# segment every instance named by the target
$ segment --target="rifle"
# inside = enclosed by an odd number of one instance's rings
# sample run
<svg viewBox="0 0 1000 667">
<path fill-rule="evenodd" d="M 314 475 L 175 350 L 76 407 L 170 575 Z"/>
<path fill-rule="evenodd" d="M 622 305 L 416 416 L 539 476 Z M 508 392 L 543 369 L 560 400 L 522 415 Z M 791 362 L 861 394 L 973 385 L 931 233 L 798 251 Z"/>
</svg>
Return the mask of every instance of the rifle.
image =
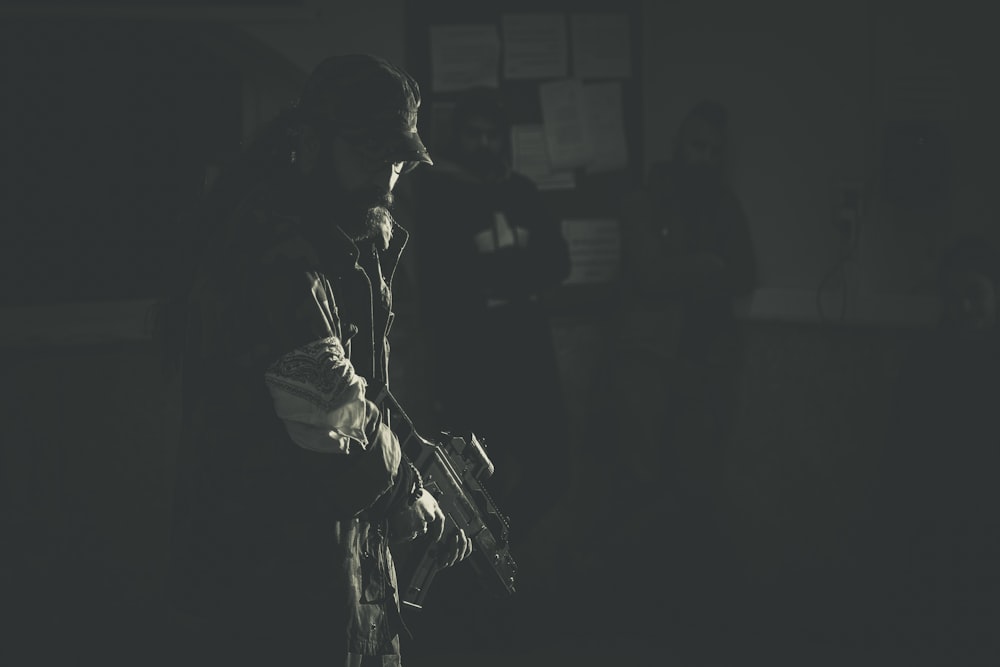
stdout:
<svg viewBox="0 0 1000 667">
<path fill-rule="evenodd" d="M 488 591 L 500 596 L 513 594 L 516 564 L 509 551 L 509 518 L 499 510 L 483 484 L 494 473 L 494 466 L 480 441 L 471 432 L 467 439 L 442 432 L 440 442 L 432 442 L 422 437 L 387 387 L 383 387 L 373 401 L 385 415 L 398 415 L 403 422 L 402 428 L 392 427 L 400 441 L 401 449 L 421 474 L 425 491 L 434 495 L 445 516 L 445 539 L 461 527 L 474 545 L 468 561 Z M 411 607 L 422 608 L 429 588 L 439 568 L 437 550 L 432 547 L 423 549 L 400 597 L 401 602 Z"/>
</svg>

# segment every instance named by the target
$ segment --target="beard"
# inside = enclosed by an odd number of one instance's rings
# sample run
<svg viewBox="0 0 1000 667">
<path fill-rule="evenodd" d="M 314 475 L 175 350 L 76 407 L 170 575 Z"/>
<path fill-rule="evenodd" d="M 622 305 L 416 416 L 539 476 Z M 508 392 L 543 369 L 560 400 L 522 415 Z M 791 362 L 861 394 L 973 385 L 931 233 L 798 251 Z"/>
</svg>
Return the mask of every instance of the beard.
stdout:
<svg viewBox="0 0 1000 667">
<path fill-rule="evenodd" d="M 359 190 L 341 193 L 342 202 L 340 226 L 351 239 L 357 242 L 379 237 L 387 233 L 391 236 L 392 223 L 393 219 L 390 212 L 395 198 L 391 192 L 384 192 L 374 188 L 364 188 Z"/>
<path fill-rule="evenodd" d="M 331 221 L 355 243 L 371 240 L 381 240 L 383 249 L 387 247 L 392 236 L 394 221 L 391 211 L 394 201 L 393 193 L 372 185 L 349 190 L 338 183 L 335 171 L 327 160 L 321 157 L 317 165 L 305 177 L 306 196 L 321 219 Z"/>
<path fill-rule="evenodd" d="M 367 208 L 363 215 L 363 221 L 357 233 L 352 234 L 345 229 L 355 243 L 370 240 L 381 240 L 381 249 L 387 249 L 392 236 L 393 218 L 390 212 L 391 202 L 389 206 L 379 205 Z M 391 192 L 387 197 L 392 198 Z"/>
<path fill-rule="evenodd" d="M 337 187 L 325 186 L 322 198 L 327 202 L 326 209 L 339 228 L 355 243 L 371 240 L 381 241 L 382 249 L 387 248 L 392 235 L 394 221 L 391 211 L 394 201 L 394 194 L 371 187 L 352 191 Z"/>
</svg>

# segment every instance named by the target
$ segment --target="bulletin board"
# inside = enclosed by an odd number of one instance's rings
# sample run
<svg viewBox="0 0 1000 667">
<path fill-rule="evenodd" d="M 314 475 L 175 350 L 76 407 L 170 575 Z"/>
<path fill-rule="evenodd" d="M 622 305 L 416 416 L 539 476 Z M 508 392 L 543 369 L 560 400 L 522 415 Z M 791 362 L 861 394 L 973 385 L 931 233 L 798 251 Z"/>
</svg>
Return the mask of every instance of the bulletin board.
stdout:
<svg viewBox="0 0 1000 667">
<path fill-rule="evenodd" d="M 455 99 L 467 88 L 485 86 L 498 89 L 512 122 L 513 168 L 534 180 L 551 211 L 561 221 L 574 264 L 568 280 L 547 298 L 554 313 L 592 312 L 596 301 L 613 298 L 621 252 L 617 223 L 623 196 L 641 183 L 643 168 L 642 108 L 641 3 L 637 0 L 544 0 L 497 3 L 458 3 L 439 0 L 411 0 L 406 3 L 407 70 L 421 83 L 420 134 L 432 154 L 443 139 Z"/>
</svg>

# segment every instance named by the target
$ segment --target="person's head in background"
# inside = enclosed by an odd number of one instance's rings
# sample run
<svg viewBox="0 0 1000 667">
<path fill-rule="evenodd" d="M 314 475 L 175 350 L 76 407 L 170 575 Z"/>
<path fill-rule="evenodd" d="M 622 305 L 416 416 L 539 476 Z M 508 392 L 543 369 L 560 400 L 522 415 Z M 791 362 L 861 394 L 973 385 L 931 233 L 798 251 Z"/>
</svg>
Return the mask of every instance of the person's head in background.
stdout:
<svg viewBox="0 0 1000 667">
<path fill-rule="evenodd" d="M 715 100 L 704 100 L 695 105 L 683 118 L 675 136 L 673 148 L 673 161 L 678 170 L 678 175 L 685 187 L 697 189 L 712 188 L 721 184 L 724 174 L 727 145 L 728 113 L 724 105 Z"/>
<path fill-rule="evenodd" d="M 480 180 L 488 182 L 503 180 L 510 171 L 510 121 L 498 90 L 491 88 L 477 88 L 466 91 L 456 100 L 451 119 L 452 140 L 451 149 L 455 161 Z"/>
<path fill-rule="evenodd" d="M 942 301 L 942 326 L 962 339 L 970 341 L 983 340 L 995 335 L 997 328 L 998 290 L 1000 283 L 1000 253 L 984 238 L 977 236 L 969 236 L 961 239 L 950 247 L 942 256 L 939 268 L 939 283 Z"/>
</svg>

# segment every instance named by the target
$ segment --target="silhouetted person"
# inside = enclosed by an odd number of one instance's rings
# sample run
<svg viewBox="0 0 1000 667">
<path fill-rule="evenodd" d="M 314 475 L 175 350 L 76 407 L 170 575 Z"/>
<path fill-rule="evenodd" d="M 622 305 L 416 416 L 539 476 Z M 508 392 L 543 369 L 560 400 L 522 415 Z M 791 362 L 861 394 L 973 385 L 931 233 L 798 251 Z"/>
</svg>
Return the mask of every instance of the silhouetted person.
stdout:
<svg viewBox="0 0 1000 667">
<path fill-rule="evenodd" d="M 725 178 L 726 110 L 716 102 L 704 102 L 691 109 L 678 128 L 671 161 L 653 164 L 644 187 L 626 198 L 622 219 L 623 261 L 621 273 L 621 302 L 602 376 L 610 382 L 606 404 L 614 421 L 602 433 L 591 467 L 615 485 L 613 496 L 625 526 L 622 549 L 649 555 L 639 569 L 649 571 L 656 593 L 673 612 L 688 619 L 698 612 L 693 605 L 704 604 L 707 618 L 714 618 L 727 602 L 714 594 L 729 574 L 725 559 L 727 548 L 720 514 L 724 491 L 724 458 L 736 402 L 742 354 L 740 332 L 732 309 L 736 298 L 749 293 L 755 284 L 755 261 L 748 224 L 742 208 Z M 602 443 L 615 443 L 615 453 L 625 460 L 604 471 Z M 650 550 L 654 534 L 662 547 Z M 646 508 L 637 513 L 627 507 Z"/>
<path fill-rule="evenodd" d="M 996 627 L 1000 617 L 1000 578 L 996 572 L 1000 556 L 1000 493 L 997 482 L 1000 459 L 1000 332 L 997 321 L 1000 255 L 984 238 L 964 238 L 947 250 L 940 263 L 941 319 L 936 329 L 913 345 L 904 361 L 897 381 L 887 447 L 880 472 L 875 532 L 876 587 L 885 595 L 881 629 L 899 648 L 909 646 L 954 664 L 986 664 L 969 660 L 997 657 Z"/>
<path fill-rule="evenodd" d="M 421 535 L 443 538 L 444 516 L 433 495 L 423 490 L 419 473 L 402 453 L 397 437 L 372 399 L 388 381 L 388 333 L 392 316 L 392 275 L 408 235 L 391 216 L 392 192 L 401 174 L 431 160 L 415 129 L 420 97 L 418 85 L 406 72 L 382 59 L 365 54 L 327 58 L 313 71 L 296 103 L 268 124 L 206 203 L 207 224 L 214 224 L 188 296 L 183 357 L 183 437 L 178 449 L 171 549 L 171 597 L 185 629 L 201 628 L 179 641 L 177 664 L 397 665 L 403 628 L 392 549 Z M 443 565 L 467 558 L 472 544 L 460 530 L 448 539 Z"/>
<path fill-rule="evenodd" d="M 527 566 L 517 598 L 524 599 L 531 580 L 550 576 L 530 564 L 532 538 L 545 539 L 532 531 L 565 491 L 569 480 L 568 426 L 555 347 L 544 295 L 569 274 L 569 253 L 559 225 L 532 181 L 510 168 L 509 122 L 497 90 L 476 89 L 459 95 L 451 118 L 450 133 L 435 154 L 435 164 L 413 181 L 416 228 L 420 230 L 416 276 L 419 293 L 421 331 L 427 341 L 438 428 L 460 433 L 473 432 L 484 440 L 497 470 L 487 484 L 499 507 L 511 517 L 511 549 Z"/>
</svg>

